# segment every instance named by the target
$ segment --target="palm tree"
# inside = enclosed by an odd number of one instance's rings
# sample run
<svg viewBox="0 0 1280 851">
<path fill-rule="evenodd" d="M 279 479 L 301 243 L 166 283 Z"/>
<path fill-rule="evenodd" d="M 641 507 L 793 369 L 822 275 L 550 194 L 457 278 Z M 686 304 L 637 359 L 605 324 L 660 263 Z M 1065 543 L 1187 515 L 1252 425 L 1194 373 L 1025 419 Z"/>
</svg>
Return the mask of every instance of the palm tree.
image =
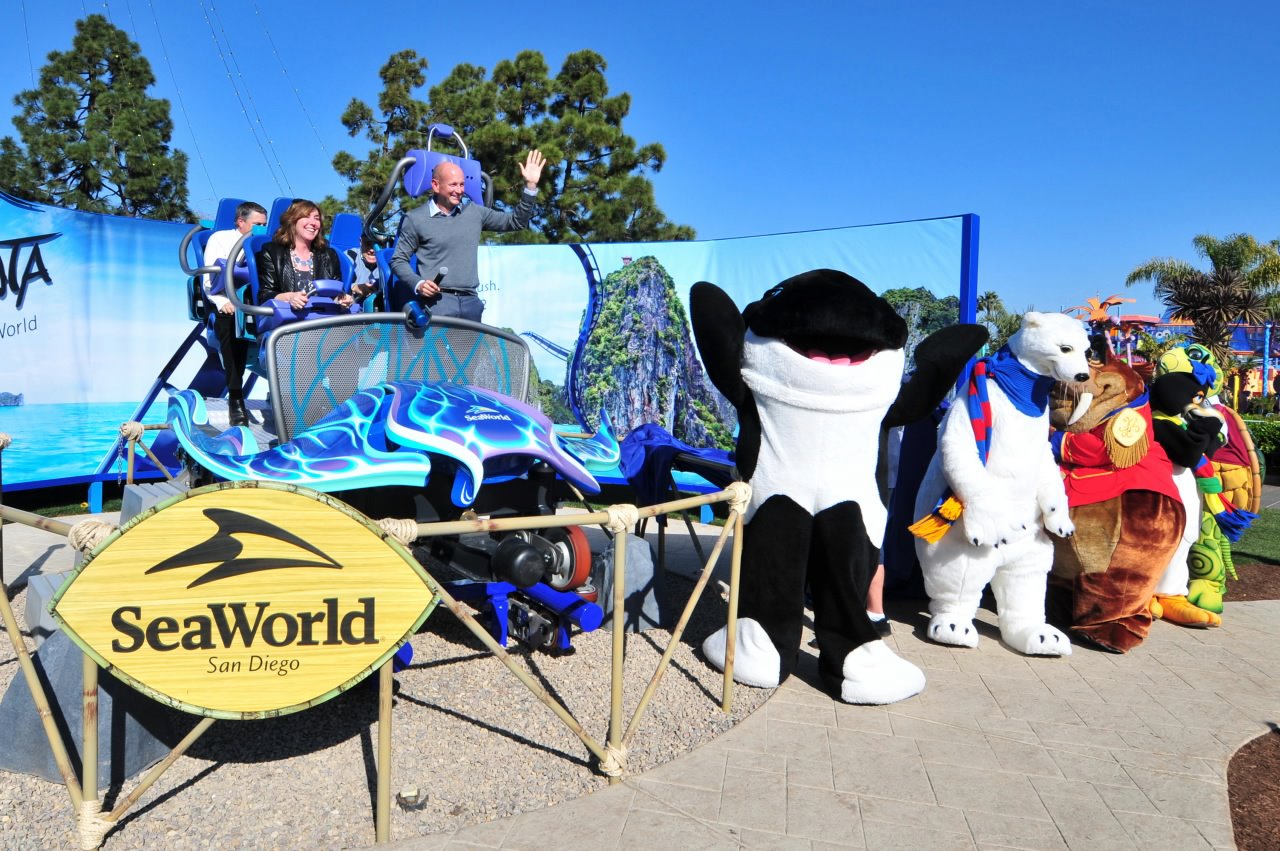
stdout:
<svg viewBox="0 0 1280 851">
<path fill-rule="evenodd" d="M 1220 239 L 1202 233 L 1193 239 L 1197 254 L 1211 263 L 1211 271 L 1206 273 L 1177 258 L 1154 258 L 1132 270 L 1126 278 L 1126 285 L 1147 281 L 1155 282 L 1155 296 L 1172 311 L 1172 318 L 1193 322 L 1193 338 L 1213 351 L 1219 363 L 1228 363 L 1231 326 L 1235 323 L 1259 324 L 1280 305 L 1280 239 L 1261 244 L 1249 234 L 1233 234 Z"/>
<path fill-rule="evenodd" d="M 993 291 L 988 291 L 981 294 L 977 301 L 977 306 L 979 311 L 984 314 L 991 315 L 996 315 L 1004 311 L 1004 307 L 1001 299 L 999 295 Z"/>
<path fill-rule="evenodd" d="M 1019 327 L 1021 322 L 1021 315 L 1009 313 L 1003 304 L 1001 297 L 995 291 L 986 291 L 978 297 L 977 304 L 983 323 L 987 328 L 991 335 L 985 350 L 991 352 L 997 351 Z"/>
<path fill-rule="evenodd" d="M 1157 287 L 1157 293 L 1165 305 L 1171 309 L 1171 318 L 1191 322 L 1193 326 L 1192 337 L 1198 342 L 1211 350 L 1219 364 L 1228 364 L 1231 360 L 1230 337 L 1234 323 L 1261 324 L 1267 316 L 1262 296 L 1250 287 L 1238 272 L 1228 269 L 1220 269 L 1207 274 L 1193 269 L 1181 274 L 1167 276 Z"/>
</svg>

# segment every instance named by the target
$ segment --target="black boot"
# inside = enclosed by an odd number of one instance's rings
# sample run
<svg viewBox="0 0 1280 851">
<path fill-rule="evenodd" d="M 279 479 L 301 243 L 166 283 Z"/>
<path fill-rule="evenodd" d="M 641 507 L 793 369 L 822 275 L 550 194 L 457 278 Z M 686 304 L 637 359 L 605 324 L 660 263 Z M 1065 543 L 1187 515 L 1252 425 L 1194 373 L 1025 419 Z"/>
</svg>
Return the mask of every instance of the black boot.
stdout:
<svg viewBox="0 0 1280 851">
<path fill-rule="evenodd" d="M 228 403 L 229 421 L 231 426 L 249 426 L 249 420 L 243 400 L 235 399 L 230 399 Z"/>
</svg>

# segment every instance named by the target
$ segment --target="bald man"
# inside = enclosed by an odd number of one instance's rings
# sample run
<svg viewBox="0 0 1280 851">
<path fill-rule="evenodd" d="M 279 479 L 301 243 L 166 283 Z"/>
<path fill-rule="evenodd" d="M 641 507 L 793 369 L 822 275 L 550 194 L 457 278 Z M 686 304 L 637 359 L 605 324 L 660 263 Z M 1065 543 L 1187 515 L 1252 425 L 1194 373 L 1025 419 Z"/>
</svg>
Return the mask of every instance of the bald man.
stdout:
<svg viewBox="0 0 1280 851">
<path fill-rule="evenodd" d="M 533 149 L 520 167 L 525 186 L 518 204 L 511 212 L 501 213 L 474 203 L 464 203 L 464 177 L 459 166 L 447 161 L 437 165 L 432 174 L 432 195 L 427 204 L 412 211 L 403 219 L 390 266 L 398 281 L 392 296 L 392 310 L 400 309 L 413 295 L 422 298 L 434 314 L 481 321 L 483 303 L 478 296 L 478 250 L 482 231 L 508 232 L 524 229 L 532 217 L 538 184 L 545 162 L 542 153 Z M 449 271 L 438 285 L 433 280 L 443 266 Z M 416 253 L 419 271 L 413 271 L 408 260 Z"/>
</svg>

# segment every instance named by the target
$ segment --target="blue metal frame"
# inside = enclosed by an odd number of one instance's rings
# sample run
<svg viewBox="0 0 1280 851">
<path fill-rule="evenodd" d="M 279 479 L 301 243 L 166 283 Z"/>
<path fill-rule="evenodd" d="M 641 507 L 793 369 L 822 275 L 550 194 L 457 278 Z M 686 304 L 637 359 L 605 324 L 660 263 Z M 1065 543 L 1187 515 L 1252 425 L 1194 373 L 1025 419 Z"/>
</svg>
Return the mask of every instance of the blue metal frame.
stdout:
<svg viewBox="0 0 1280 851">
<path fill-rule="evenodd" d="M 962 221 L 960 294 L 959 292 L 960 310 L 959 322 L 964 323 L 975 323 L 977 318 L 978 274 L 978 258 L 980 218 L 977 214 L 962 214 Z"/>
<path fill-rule="evenodd" d="M 578 257 L 586 275 L 588 287 L 588 302 L 579 336 L 571 357 L 570 365 L 566 377 L 566 396 L 571 410 L 578 421 L 585 429 L 590 425 L 577 390 L 578 384 L 577 375 L 591 334 L 595 328 L 604 299 L 603 282 L 593 253 L 589 244 L 574 243 L 569 246 Z"/>
</svg>

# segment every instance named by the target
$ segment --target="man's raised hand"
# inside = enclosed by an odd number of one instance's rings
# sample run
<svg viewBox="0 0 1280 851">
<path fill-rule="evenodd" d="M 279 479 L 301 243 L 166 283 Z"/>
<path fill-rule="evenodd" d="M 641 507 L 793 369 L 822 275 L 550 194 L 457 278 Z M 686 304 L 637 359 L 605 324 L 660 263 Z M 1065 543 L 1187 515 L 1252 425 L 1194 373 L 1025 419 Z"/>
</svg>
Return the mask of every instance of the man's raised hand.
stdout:
<svg viewBox="0 0 1280 851">
<path fill-rule="evenodd" d="M 536 189 L 545 163 L 545 157 L 537 150 L 531 150 L 527 156 L 525 161 L 520 167 L 521 173 L 526 182 L 527 189 Z"/>
</svg>

